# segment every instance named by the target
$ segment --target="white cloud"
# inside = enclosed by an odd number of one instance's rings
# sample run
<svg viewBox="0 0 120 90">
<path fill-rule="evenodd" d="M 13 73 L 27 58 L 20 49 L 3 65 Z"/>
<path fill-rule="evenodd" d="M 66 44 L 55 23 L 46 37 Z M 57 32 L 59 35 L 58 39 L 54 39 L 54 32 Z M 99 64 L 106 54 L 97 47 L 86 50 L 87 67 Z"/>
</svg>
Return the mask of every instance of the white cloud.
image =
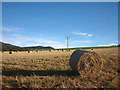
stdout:
<svg viewBox="0 0 120 90">
<path fill-rule="evenodd" d="M 7 31 L 11 32 L 12 31 L 21 30 L 23 28 L 13 27 L 0 27 L 2 30 L 3 31 Z"/>
<path fill-rule="evenodd" d="M 46 41 L 42 41 L 43 43 L 54 44 L 59 44 L 60 42 L 47 40 Z"/>
<path fill-rule="evenodd" d="M 117 45 L 119 44 L 109 44 L 110 46 Z"/>
<path fill-rule="evenodd" d="M 72 43 L 91 43 L 93 41 L 85 40 L 76 40 L 72 41 Z"/>
<path fill-rule="evenodd" d="M 49 45 L 51 44 L 43 45 L 44 46 L 50 46 L 55 48 L 56 49 L 60 48 L 58 49 L 63 48 L 67 48 L 67 46 L 63 44 L 59 43 L 61 44 L 55 44 Z M 69 48 L 71 48 L 70 46 Z"/>
<path fill-rule="evenodd" d="M 91 47 L 89 46 L 74 46 L 77 47 Z"/>
<path fill-rule="evenodd" d="M 30 37 L 21 35 L 19 34 L 14 34 L 9 38 L 7 38 L 3 36 L 3 40 L 1 41 L 8 43 L 18 46 L 26 47 L 27 46 L 40 46 L 38 45 L 43 46 L 51 46 L 55 48 L 63 48 L 66 46 L 58 41 L 50 40 L 43 38 Z"/>
<path fill-rule="evenodd" d="M 39 46 L 41 44 L 26 44 L 26 47 L 33 46 Z"/>
<path fill-rule="evenodd" d="M 87 35 L 87 33 L 76 32 L 72 32 L 73 34 L 78 35 Z"/>
<path fill-rule="evenodd" d="M 84 33 L 80 32 L 72 32 L 72 34 L 77 35 L 89 36 L 93 36 L 93 34 Z"/>
<path fill-rule="evenodd" d="M 120 43 L 120 41 L 115 41 L 118 43 Z"/>
<path fill-rule="evenodd" d="M 88 36 L 93 36 L 93 34 L 88 34 Z"/>
<path fill-rule="evenodd" d="M 41 43 L 54 44 L 58 44 L 60 42 L 57 41 L 47 40 L 44 38 L 40 38 L 32 37 L 24 36 L 19 34 L 15 34 L 12 36 L 14 36 L 19 40 L 29 42 L 34 42 Z"/>
<path fill-rule="evenodd" d="M 115 42 L 114 44 L 102 45 L 97 45 L 100 46 L 113 46 L 116 45 L 115 46 L 119 44 L 115 44 Z"/>
<path fill-rule="evenodd" d="M 78 33 L 81 35 L 87 35 L 87 33 Z"/>
</svg>

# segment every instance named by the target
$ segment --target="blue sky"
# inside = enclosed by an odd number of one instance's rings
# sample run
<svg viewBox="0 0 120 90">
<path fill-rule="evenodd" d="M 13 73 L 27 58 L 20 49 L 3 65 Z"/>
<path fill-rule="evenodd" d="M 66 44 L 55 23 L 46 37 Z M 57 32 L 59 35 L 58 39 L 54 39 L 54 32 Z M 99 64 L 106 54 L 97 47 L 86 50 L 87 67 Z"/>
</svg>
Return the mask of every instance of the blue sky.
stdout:
<svg viewBox="0 0 120 90">
<path fill-rule="evenodd" d="M 4 2 L 2 5 L 2 41 L 5 42 L 10 43 L 14 45 L 21 46 L 35 46 L 39 45 L 46 46 L 51 46 L 55 48 L 66 48 L 66 36 L 69 36 L 69 47 L 74 47 L 95 46 L 101 46 L 116 45 L 118 42 L 118 3 L 116 2 L 95 2 L 97 3 L 91 2 L 80 2 L 72 3 L 74 2 L 69 3 L 69 2 L 58 3 L 53 2 L 45 3 L 41 2 L 37 3 L 33 2 L 20 2 L 16 3 L 10 2 Z"/>
</svg>

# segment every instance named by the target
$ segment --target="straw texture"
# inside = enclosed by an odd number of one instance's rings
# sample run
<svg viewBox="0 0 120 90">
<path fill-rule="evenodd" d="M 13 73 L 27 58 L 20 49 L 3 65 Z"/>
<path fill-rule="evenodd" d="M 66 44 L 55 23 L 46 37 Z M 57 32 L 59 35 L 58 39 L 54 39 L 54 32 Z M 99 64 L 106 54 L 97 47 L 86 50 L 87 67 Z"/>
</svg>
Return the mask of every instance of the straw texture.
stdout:
<svg viewBox="0 0 120 90">
<path fill-rule="evenodd" d="M 101 59 L 99 55 L 96 53 L 92 51 L 81 50 L 77 50 L 75 51 L 74 51 L 70 58 L 69 65 L 70 63 L 70 66 L 72 69 L 73 70 L 80 74 L 81 76 L 85 76 L 92 75 L 92 76 L 97 75 L 97 73 L 100 71 L 101 67 L 101 63 L 102 65 L 101 60 Z"/>
</svg>

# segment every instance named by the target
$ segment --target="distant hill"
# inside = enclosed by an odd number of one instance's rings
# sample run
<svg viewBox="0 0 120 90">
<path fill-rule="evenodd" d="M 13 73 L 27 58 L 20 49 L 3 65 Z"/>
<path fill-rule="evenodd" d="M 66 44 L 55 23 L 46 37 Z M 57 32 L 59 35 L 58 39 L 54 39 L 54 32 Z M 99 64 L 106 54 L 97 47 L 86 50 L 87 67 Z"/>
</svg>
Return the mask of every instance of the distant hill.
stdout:
<svg viewBox="0 0 120 90">
<path fill-rule="evenodd" d="M 41 49 L 54 49 L 54 48 L 49 46 L 47 47 L 42 46 L 38 46 L 24 47 L 17 46 L 7 43 L 0 42 L 0 45 L 2 45 L 2 50 L 5 51 L 19 51 L 17 50 L 22 51 L 30 50 Z"/>
<path fill-rule="evenodd" d="M 32 46 L 28 47 L 23 47 L 26 49 L 32 50 L 39 49 L 55 49 L 53 47 L 47 46 L 48 47 L 40 46 Z"/>
<path fill-rule="evenodd" d="M 2 45 L 2 51 L 19 51 L 17 50 L 22 51 L 27 50 L 27 49 L 17 46 L 7 43 L 0 42 L 0 45 Z"/>
<path fill-rule="evenodd" d="M 2 43 L 2 47 L 9 47 L 20 48 L 19 46 L 12 45 L 8 43 L 6 43 L 0 42 L 1 45 Z"/>
</svg>

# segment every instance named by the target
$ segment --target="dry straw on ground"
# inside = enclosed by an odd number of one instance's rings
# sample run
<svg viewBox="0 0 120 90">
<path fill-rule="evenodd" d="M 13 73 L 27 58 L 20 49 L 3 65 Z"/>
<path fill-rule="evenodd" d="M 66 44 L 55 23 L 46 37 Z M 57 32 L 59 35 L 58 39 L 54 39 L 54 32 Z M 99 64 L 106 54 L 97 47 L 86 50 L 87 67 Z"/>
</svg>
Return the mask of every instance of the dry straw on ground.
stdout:
<svg viewBox="0 0 120 90">
<path fill-rule="evenodd" d="M 14 54 L 9 54 L 9 52 L 5 50 L 3 54 L 2 52 L 2 89 L 9 90 L 9 88 L 30 88 L 34 90 L 34 89 L 39 88 L 81 88 L 118 88 L 119 84 L 118 79 L 119 79 L 118 75 L 119 77 L 118 67 L 119 63 L 118 59 L 120 59 L 120 57 L 118 54 L 118 48 L 105 48 L 103 49 L 94 49 L 94 52 L 98 53 L 101 57 L 102 64 L 102 68 L 96 78 L 83 77 L 77 74 L 71 70 L 69 63 L 70 57 L 74 50 L 72 50 L 68 52 L 64 50 L 63 52 L 59 50 L 60 51 L 55 51 L 53 50 L 52 52 L 46 51 L 41 51 L 37 53 L 35 51 L 28 53 L 27 51 L 11 52 Z M 86 50 L 93 51 L 89 49 L 88 49 Z M 84 55 L 85 53 L 82 56 Z"/>
<path fill-rule="evenodd" d="M 70 66 L 71 68 L 82 76 L 85 77 L 92 77 L 92 78 L 96 77 L 100 70 L 101 70 L 101 66 L 102 64 L 100 56 L 96 53 L 92 51 L 80 50 L 76 50 L 76 52 L 75 50 L 71 56 L 70 61 L 69 60 Z"/>
</svg>

